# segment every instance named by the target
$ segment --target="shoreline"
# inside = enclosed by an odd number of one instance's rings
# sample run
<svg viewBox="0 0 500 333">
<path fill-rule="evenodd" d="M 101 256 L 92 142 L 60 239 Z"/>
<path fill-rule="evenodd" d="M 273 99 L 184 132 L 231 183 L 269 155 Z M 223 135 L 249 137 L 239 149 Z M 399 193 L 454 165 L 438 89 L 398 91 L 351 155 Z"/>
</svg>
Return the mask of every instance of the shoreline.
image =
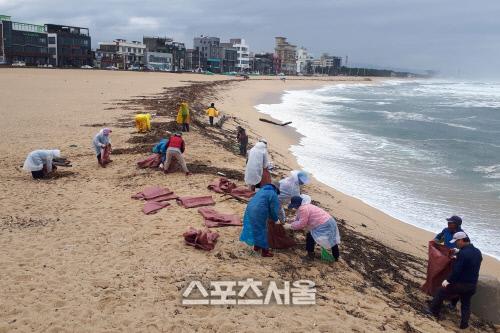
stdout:
<svg viewBox="0 0 500 333">
<path fill-rule="evenodd" d="M 313 176 L 312 184 L 304 187 L 305 193 L 314 194 L 314 199 L 322 203 L 338 217 L 344 219 L 359 232 L 375 238 L 397 250 L 414 255 L 423 259 L 427 260 L 428 241 L 432 240 L 435 235 L 433 232 L 399 220 L 359 199 L 341 192 L 330 186 L 319 181 Z M 224 93 L 221 109 L 231 115 L 242 119 L 249 124 L 254 135 L 249 143 L 249 149 L 254 145 L 255 139 L 262 136 L 268 139 L 270 152 L 275 152 L 271 159 L 281 164 L 288 165 L 291 169 L 300 168 L 296 157 L 291 151 L 291 146 L 300 144 L 301 135 L 292 125 L 281 127 L 261 122 L 257 118 L 264 118 L 279 121 L 263 113 L 259 112 L 256 106 L 260 104 L 279 104 L 284 93 L 289 90 L 310 90 L 336 84 L 362 83 L 371 84 L 366 81 L 339 81 L 319 82 L 302 80 L 302 82 L 276 82 L 276 87 L 246 89 L 256 92 L 252 96 L 246 93 L 243 94 L 243 104 L 240 100 L 237 109 L 225 101 L 232 98 Z M 500 261 L 493 256 L 483 253 L 483 262 L 480 274 L 494 276 L 500 280 Z M 375 84 L 390 79 L 376 79 L 371 82 Z M 445 226 L 445 220 L 443 216 L 443 229 Z M 251 83 L 251 80 L 239 84 Z M 239 88 L 231 88 L 231 92 Z M 265 132 L 268 135 L 260 135 Z M 334 200 L 328 197 L 333 196 Z M 236 92 L 242 97 L 240 92 Z"/>
</svg>

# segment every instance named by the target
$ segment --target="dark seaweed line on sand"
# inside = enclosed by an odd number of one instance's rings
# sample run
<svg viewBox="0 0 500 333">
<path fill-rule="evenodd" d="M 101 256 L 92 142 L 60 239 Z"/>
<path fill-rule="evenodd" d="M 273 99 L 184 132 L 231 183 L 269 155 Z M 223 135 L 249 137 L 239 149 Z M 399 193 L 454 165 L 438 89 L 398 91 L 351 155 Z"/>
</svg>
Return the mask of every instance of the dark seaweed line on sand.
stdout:
<svg viewBox="0 0 500 333">
<path fill-rule="evenodd" d="M 425 315 L 426 297 L 420 290 L 420 285 L 425 277 L 426 261 L 409 254 L 396 250 L 385 245 L 373 238 L 363 235 L 349 227 L 344 219 L 337 219 L 342 236 L 342 257 L 351 269 L 359 273 L 365 279 L 365 284 L 356 287 L 360 292 L 369 287 L 374 287 L 382 292 L 385 297 L 390 300 L 389 305 L 396 309 L 408 305 L 421 315 Z M 204 137 L 232 154 L 237 155 L 236 132 L 207 126 L 203 112 L 207 101 L 217 101 L 220 90 L 225 88 L 235 80 L 201 82 L 194 82 L 190 85 L 165 89 L 162 93 L 151 96 L 143 96 L 118 103 L 117 105 L 128 105 L 129 109 L 142 108 L 146 111 L 175 120 L 179 101 L 186 100 L 190 102 L 192 113 L 192 124 Z M 150 151 L 152 143 L 156 142 L 163 137 L 166 131 L 175 131 L 179 129 L 175 121 L 160 123 L 153 123 L 152 131 L 144 135 L 132 137 L 128 142 L 135 146 L 125 153 L 146 153 Z M 196 173 L 209 173 L 224 172 L 232 179 L 243 180 L 243 174 L 240 170 L 215 168 L 196 161 L 188 166 Z M 282 263 L 278 269 L 282 273 L 282 277 L 297 277 L 299 267 L 295 267 L 288 263 Z M 494 326 L 484 321 L 478 320 L 471 320 L 471 325 L 482 330 L 494 330 Z M 406 321 L 402 328 L 406 332 L 419 332 L 414 328 Z M 132 127 L 133 123 L 129 121 L 122 121 L 117 125 L 127 127 Z M 327 274 L 335 274 L 335 269 L 327 266 Z M 404 292 L 402 297 L 395 292 L 399 288 L 403 288 Z M 287 165 L 280 170 L 288 170 Z M 284 174 L 280 172 L 279 176 L 283 178 Z M 298 255 L 295 250 L 293 255 Z M 238 123 L 239 119 L 233 119 Z"/>
</svg>

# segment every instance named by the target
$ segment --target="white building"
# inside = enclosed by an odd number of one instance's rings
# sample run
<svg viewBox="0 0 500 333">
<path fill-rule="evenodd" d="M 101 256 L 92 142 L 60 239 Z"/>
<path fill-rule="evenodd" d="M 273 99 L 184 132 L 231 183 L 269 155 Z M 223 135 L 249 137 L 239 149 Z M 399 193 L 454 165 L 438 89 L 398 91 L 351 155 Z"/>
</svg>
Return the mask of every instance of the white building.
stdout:
<svg viewBox="0 0 500 333">
<path fill-rule="evenodd" d="M 109 53 L 114 52 L 116 58 L 120 60 L 116 62 L 117 67 L 125 69 L 129 68 L 131 66 L 139 66 L 144 64 L 144 57 L 146 46 L 142 42 L 136 41 L 132 41 L 130 42 L 123 39 L 117 39 L 112 42 L 100 42 L 99 47 L 96 51 L 96 58 L 100 58 L 105 57 L 105 53 Z"/>
<path fill-rule="evenodd" d="M 246 43 L 244 39 L 230 39 L 230 43 L 234 46 L 233 47 L 237 49 L 237 55 L 236 70 L 240 72 L 247 71 L 250 69 L 250 60 L 249 47 Z"/>
<path fill-rule="evenodd" d="M 172 71 L 173 57 L 172 53 L 154 52 L 146 51 L 145 56 L 145 64 L 149 70 L 160 71 Z"/>
<path fill-rule="evenodd" d="M 307 74 L 307 64 L 312 61 L 312 57 L 308 52 L 306 48 L 302 47 L 297 50 L 297 58 L 296 62 L 297 66 L 297 74 Z"/>
</svg>

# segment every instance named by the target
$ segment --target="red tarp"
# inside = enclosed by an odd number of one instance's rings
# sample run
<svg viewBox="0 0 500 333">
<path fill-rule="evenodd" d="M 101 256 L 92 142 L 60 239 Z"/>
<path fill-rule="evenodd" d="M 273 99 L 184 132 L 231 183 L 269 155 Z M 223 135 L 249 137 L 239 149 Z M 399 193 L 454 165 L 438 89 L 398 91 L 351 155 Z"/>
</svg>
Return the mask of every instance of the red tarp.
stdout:
<svg viewBox="0 0 500 333">
<path fill-rule="evenodd" d="M 215 205 L 215 201 L 213 200 L 212 196 L 201 196 L 197 197 L 191 196 L 186 196 L 184 197 L 179 197 L 177 200 L 178 204 L 184 207 L 185 208 L 192 208 L 204 206 Z"/>
<path fill-rule="evenodd" d="M 134 199 L 145 200 L 146 202 L 143 208 L 143 212 L 148 215 L 150 214 L 154 214 L 161 209 L 166 207 L 170 205 L 167 201 L 179 198 L 173 192 L 166 188 L 158 187 L 146 187 L 143 191 L 136 194 L 131 197 Z"/>
<path fill-rule="evenodd" d="M 163 201 L 165 202 L 161 202 L 152 200 L 153 201 L 147 201 L 144 206 L 143 208 L 143 212 L 147 215 L 151 215 L 156 213 L 160 210 L 170 205 L 170 203 Z"/>
<path fill-rule="evenodd" d="M 218 193 L 224 193 L 229 194 L 240 199 L 246 200 L 252 197 L 256 193 L 243 185 L 239 187 L 233 182 L 224 177 L 218 178 L 220 179 L 215 179 L 208 187 L 208 189 L 214 191 Z"/>
<path fill-rule="evenodd" d="M 208 251 L 212 250 L 215 246 L 216 241 L 219 236 L 218 232 L 213 232 L 207 229 L 202 230 L 198 230 L 190 226 L 188 230 L 183 234 L 186 244 L 190 246 Z"/>
<path fill-rule="evenodd" d="M 271 220 L 268 220 L 268 239 L 269 247 L 275 249 L 284 249 L 292 247 L 296 245 L 295 240 L 289 236 L 284 228 L 281 224 L 278 224 Z"/>
<path fill-rule="evenodd" d="M 166 188 L 159 187 L 155 186 L 156 187 L 148 187 L 143 190 L 143 191 L 136 194 L 132 196 L 133 199 L 137 199 L 150 200 L 158 197 L 172 194 L 173 192 Z"/>
<path fill-rule="evenodd" d="M 159 154 L 153 154 L 137 162 L 137 166 L 140 168 L 158 168 L 161 163 L 161 155 Z"/>
<path fill-rule="evenodd" d="M 235 226 L 242 226 L 241 218 L 235 214 L 231 214 L 221 213 L 210 207 L 203 207 L 198 209 L 198 211 L 204 218 L 204 222 L 206 227 L 210 228 L 214 227 Z"/>
<path fill-rule="evenodd" d="M 448 277 L 451 272 L 452 268 L 452 260 L 449 255 L 452 250 L 443 245 L 437 244 L 433 241 L 429 241 L 428 258 L 427 276 L 425 284 L 420 288 L 429 295 L 434 295 L 438 288 L 441 287 L 442 282 Z"/>
</svg>

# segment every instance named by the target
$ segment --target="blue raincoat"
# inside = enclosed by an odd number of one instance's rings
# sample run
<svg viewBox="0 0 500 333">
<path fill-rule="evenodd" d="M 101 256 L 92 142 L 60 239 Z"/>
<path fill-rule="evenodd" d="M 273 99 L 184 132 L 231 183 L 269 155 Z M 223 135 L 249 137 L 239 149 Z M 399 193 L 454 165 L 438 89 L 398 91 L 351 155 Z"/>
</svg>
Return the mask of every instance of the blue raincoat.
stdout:
<svg viewBox="0 0 500 333">
<path fill-rule="evenodd" d="M 248 203 L 243 220 L 243 228 L 239 239 L 251 246 L 255 245 L 265 249 L 269 249 L 267 229 L 267 222 L 269 218 L 274 221 L 278 221 L 280 205 L 277 193 L 275 188 L 272 184 L 267 184 L 260 189 Z"/>
<path fill-rule="evenodd" d="M 167 139 L 162 139 L 152 148 L 152 152 L 161 155 L 161 162 L 164 163 L 166 159 L 166 153 L 169 140 Z"/>
</svg>

